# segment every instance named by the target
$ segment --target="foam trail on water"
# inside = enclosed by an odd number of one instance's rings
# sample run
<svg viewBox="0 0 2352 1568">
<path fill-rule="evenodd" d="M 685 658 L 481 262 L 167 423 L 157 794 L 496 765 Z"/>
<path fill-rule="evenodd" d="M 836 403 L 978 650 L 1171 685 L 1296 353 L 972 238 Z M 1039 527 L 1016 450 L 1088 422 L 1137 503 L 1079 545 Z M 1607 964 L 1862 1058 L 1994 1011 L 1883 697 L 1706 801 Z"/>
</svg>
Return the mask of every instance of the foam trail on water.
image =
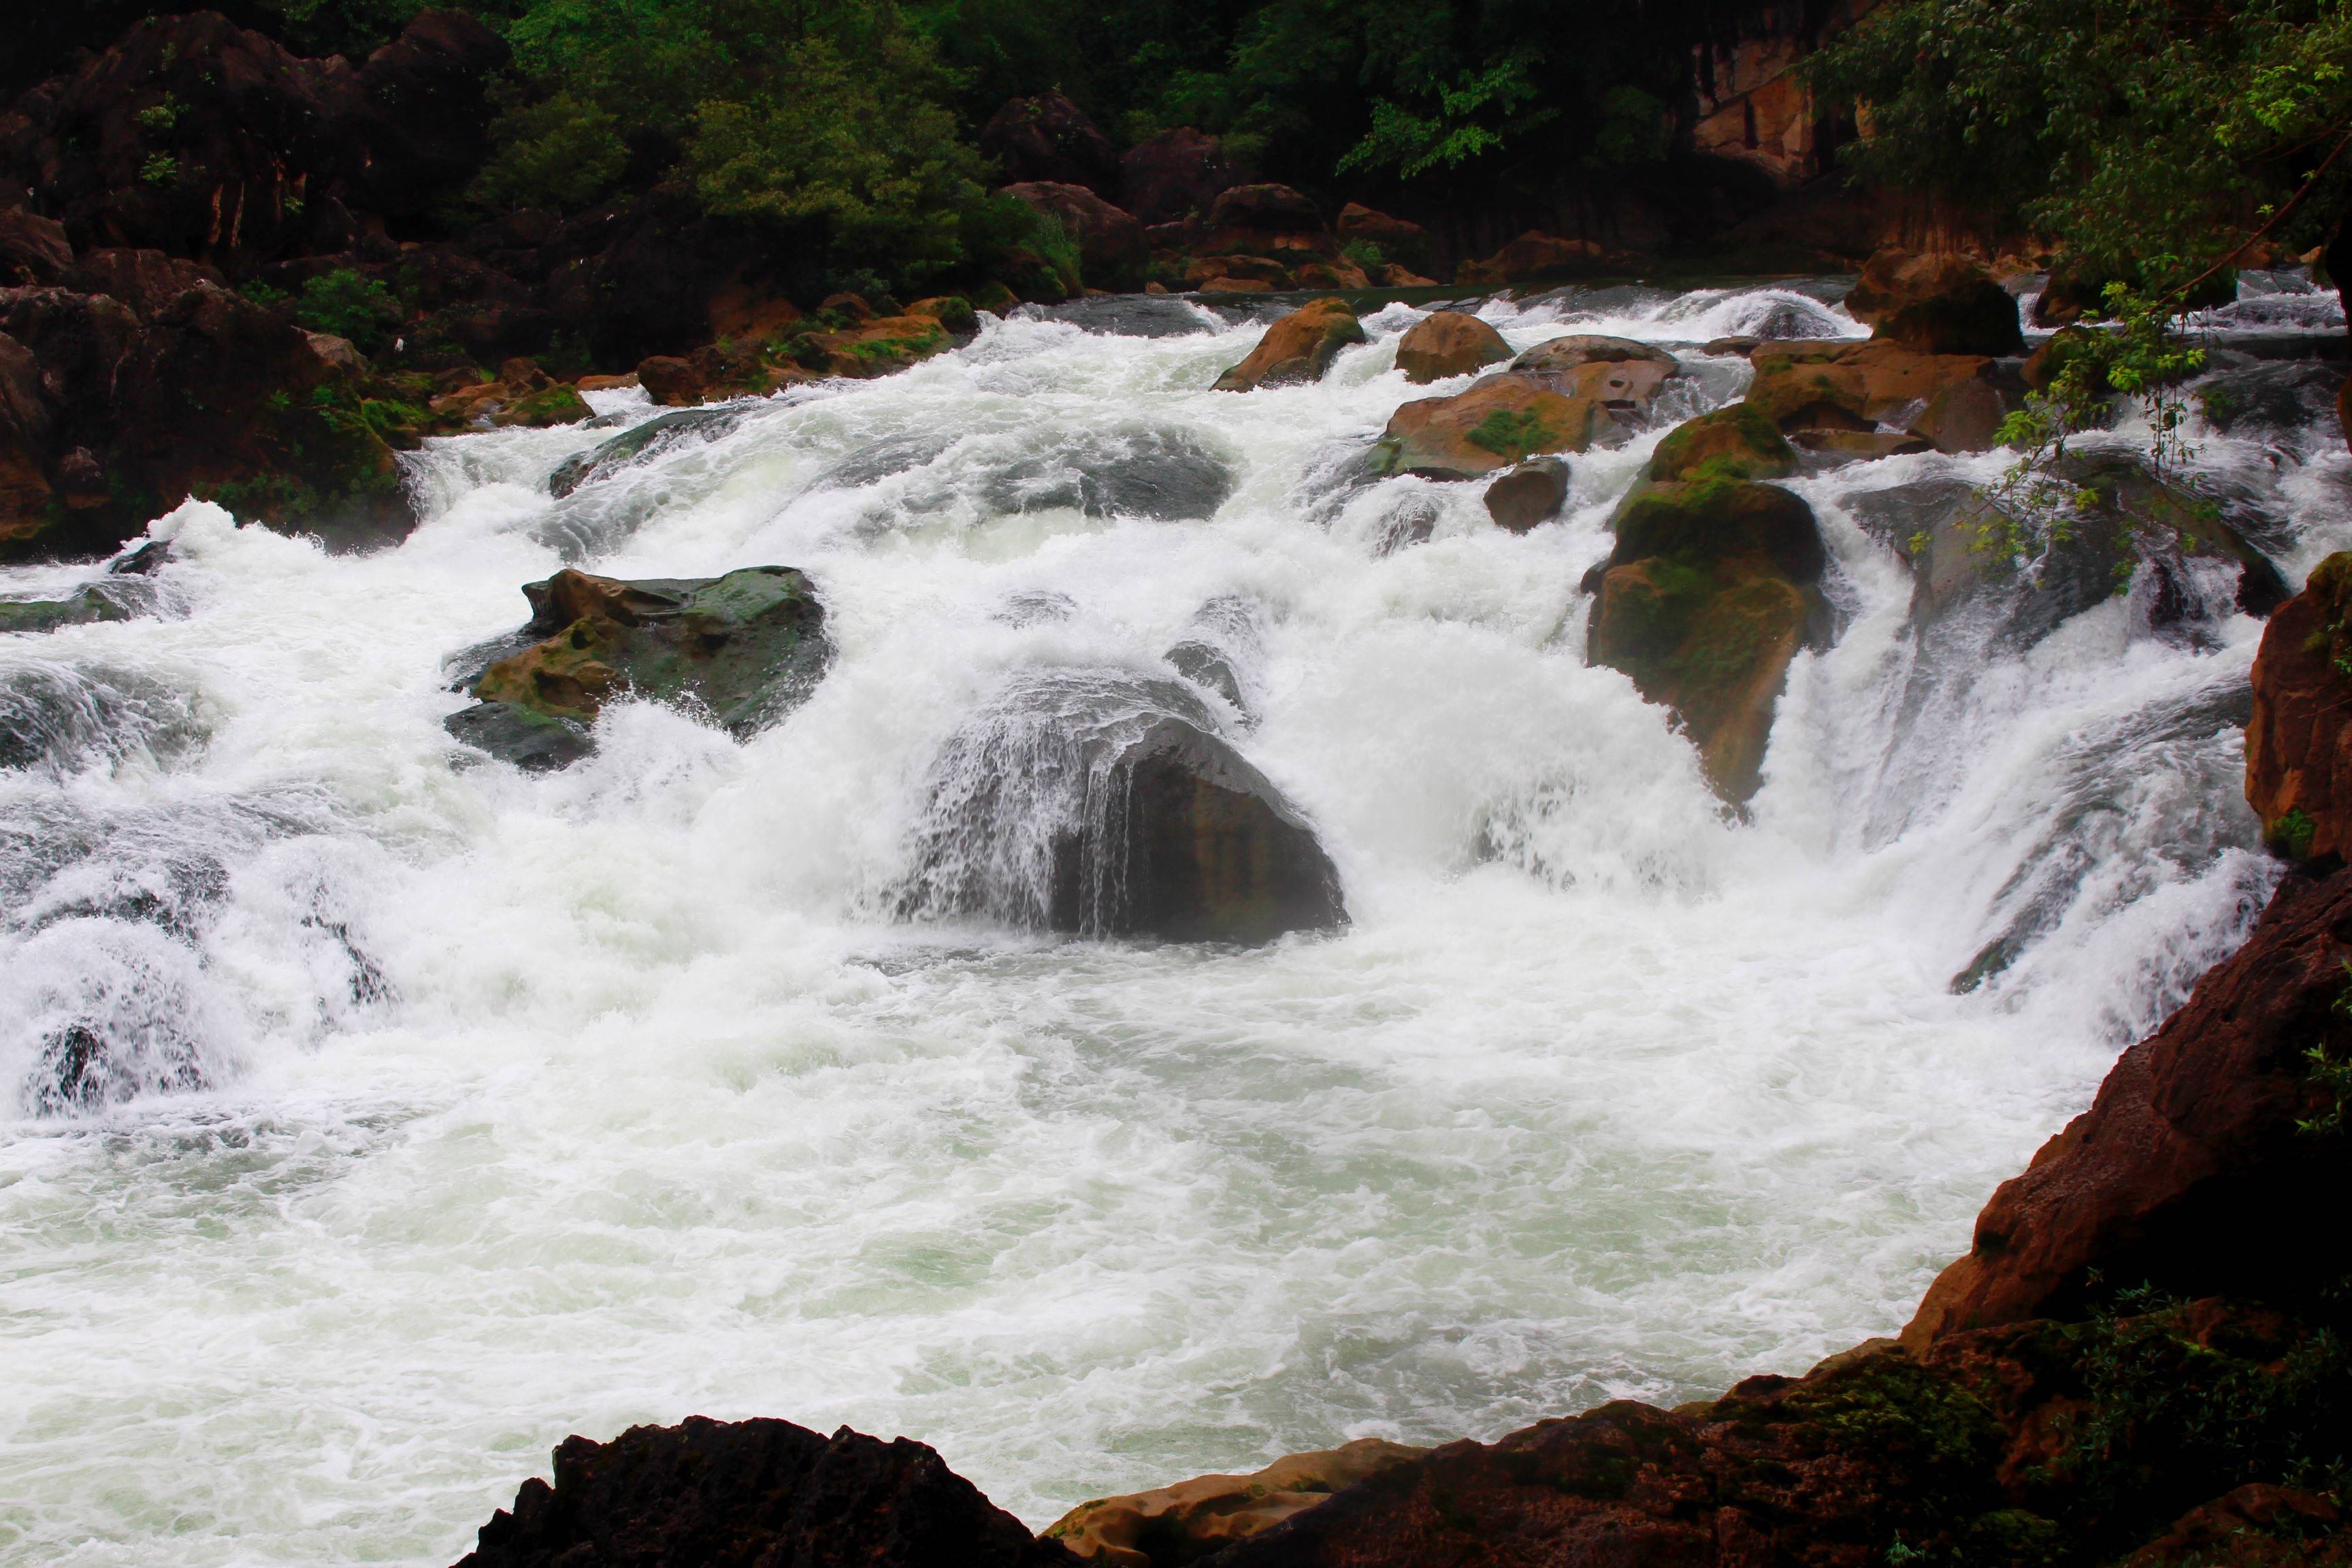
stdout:
<svg viewBox="0 0 2352 1568">
<path fill-rule="evenodd" d="M 2178 627 L 2126 595 L 2058 616 L 1922 627 L 1880 510 L 1994 472 L 1994 460 L 1901 458 L 1794 480 L 1823 521 L 1842 636 L 1795 668 L 1749 821 L 1728 819 L 1661 711 L 1584 658 L 1583 572 L 1608 552 L 1607 516 L 1670 419 L 1738 395 L 1745 362 L 1697 347 L 1727 336 L 1860 335 L 1827 288 L 1580 291 L 1479 308 L 1516 348 L 1573 330 L 1683 344 L 1692 377 L 1626 447 L 1577 458 L 1565 518 L 1522 538 L 1490 527 L 1475 487 L 1360 479 L 1359 456 L 1412 388 L 1393 366 L 1412 309 L 1387 308 L 1321 385 L 1211 393 L 1257 327 L 1184 302 L 1097 302 L 993 322 L 971 346 L 877 384 L 829 384 L 677 425 L 556 500 L 549 474 L 652 413 L 615 395 L 593 428 L 496 431 L 431 443 L 412 473 L 428 520 L 397 552 L 336 558 L 194 504 L 163 522 L 174 613 L 0 641 L 0 1221 L 13 1239 L 0 1310 L 0 1545 L 30 1562 L 446 1563 L 560 1437 L 705 1412 L 915 1435 L 1033 1523 L 1084 1499 L 1362 1436 L 1484 1436 L 1620 1394 L 1675 1401 L 1894 1329 L 1984 1200 L 2250 920 L 2273 879 L 2237 789 L 2245 677 L 2261 626 L 2191 579 Z M 1350 928 L 1244 950 L 1053 940 L 1015 897 L 1074 793 L 1054 783 L 1040 718 L 1080 691 L 1220 732 L 1314 825 L 1345 886 Z M 555 775 L 455 765 L 447 659 L 521 623 L 520 585 L 571 563 L 614 576 L 695 576 L 769 562 L 811 574 L 837 658 L 806 706 L 748 742 L 643 702 L 607 710 L 593 757 Z M 2344 454 L 2307 436 L 2291 387 L 2200 458 L 2293 580 L 2349 537 Z M 80 580 L 47 568 L 5 575 L 25 594 Z"/>
</svg>

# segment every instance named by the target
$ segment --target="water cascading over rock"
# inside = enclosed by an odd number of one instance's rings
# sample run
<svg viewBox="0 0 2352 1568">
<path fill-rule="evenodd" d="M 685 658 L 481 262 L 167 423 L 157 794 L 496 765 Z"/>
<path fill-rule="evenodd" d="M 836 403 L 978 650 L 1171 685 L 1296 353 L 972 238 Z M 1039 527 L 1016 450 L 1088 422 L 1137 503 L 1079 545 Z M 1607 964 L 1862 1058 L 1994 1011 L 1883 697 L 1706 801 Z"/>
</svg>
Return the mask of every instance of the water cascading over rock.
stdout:
<svg viewBox="0 0 2352 1568">
<path fill-rule="evenodd" d="M 1270 782 L 1216 733 L 1216 721 L 1201 698 L 1178 682 L 1104 669 L 1034 670 L 1013 678 L 946 746 L 934 767 L 915 846 L 916 868 L 898 897 L 900 912 L 917 918 L 987 917 L 1011 925 L 1095 936 L 1150 936 L 1177 941 L 1266 942 L 1287 931 L 1336 927 L 1347 920 L 1336 870 L 1309 826 Z"/>
</svg>

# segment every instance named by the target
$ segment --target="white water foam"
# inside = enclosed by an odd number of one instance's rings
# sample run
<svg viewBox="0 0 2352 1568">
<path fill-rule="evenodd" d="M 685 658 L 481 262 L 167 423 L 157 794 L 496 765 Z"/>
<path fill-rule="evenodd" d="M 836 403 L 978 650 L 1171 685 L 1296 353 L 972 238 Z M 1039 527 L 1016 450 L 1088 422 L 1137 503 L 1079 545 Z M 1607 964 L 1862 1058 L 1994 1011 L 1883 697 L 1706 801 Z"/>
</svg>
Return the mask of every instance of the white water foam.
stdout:
<svg viewBox="0 0 2352 1568">
<path fill-rule="evenodd" d="M 913 1435 L 1034 1524 L 1084 1499 L 1360 1436 L 1484 1436 L 1620 1394 L 1677 1401 L 1895 1329 L 1992 1187 L 2086 1100 L 2107 1063 L 2241 933 L 2271 880 L 2237 788 L 2233 721 L 2260 624 L 2224 614 L 2198 642 L 2158 637 L 2118 598 L 2026 649 L 1934 670 L 1909 635 L 1909 576 L 1856 520 L 1864 494 L 1992 463 L 1904 457 L 1797 481 L 1822 518 L 1844 629 L 1794 672 L 1750 822 L 1727 820 L 1683 742 L 1617 673 L 1585 667 L 1580 575 L 1608 550 L 1605 519 L 1658 433 L 1577 460 L 1569 516 L 1524 538 L 1492 529 L 1472 487 L 1339 478 L 1401 400 L 1394 306 L 1323 384 L 1235 395 L 1205 390 L 1255 332 L 1171 302 L 1188 333 L 1140 339 L 1021 318 L 901 376 L 749 405 L 731 426 L 551 502 L 548 471 L 647 410 L 614 397 L 604 429 L 496 432 L 435 443 L 417 465 L 429 521 L 397 552 L 341 559 L 192 504 L 166 521 L 176 615 L 0 640 L 0 689 L 39 667 L 125 698 L 0 780 L 0 867 L 11 879 L 0 980 L 0 1550 L 13 1561 L 109 1563 L 449 1563 L 560 1437 L 703 1413 Z M 1353 926 L 1250 952 L 1053 940 L 984 924 L 896 918 L 941 751 L 1017 677 L 1061 668 L 1171 680 L 1166 649 L 1225 625 L 1252 724 L 1227 733 L 1314 822 L 1343 879 Z M 838 658 L 807 706 L 748 742 L 646 703 L 609 710 L 593 759 L 551 777 L 455 764 L 444 658 L 520 623 L 520 585 L 571 560 L 618 577 L 794 564 L 819 584 Z M 1482 308 L 1517 347 L 1576 329 L 1674 342 L 1860 330 L 1812 291 L 1577 294 Z M 2208 462 L 2259 475 L 2294 577 L 2346 538 L 2345 458 L 2216 437 Z M 119 1047 L 127 1079 L 38 1115 L 46 1051 L 74 1025 Z M 1693 406 L 1737 395 L 1746 365 L 1691 350 Z M 1949 983 L 2004 932 L 2017 952 L 1971 993 Z M 1381 552 L 1406 506 L 1430 538 Z"/>
</svg>

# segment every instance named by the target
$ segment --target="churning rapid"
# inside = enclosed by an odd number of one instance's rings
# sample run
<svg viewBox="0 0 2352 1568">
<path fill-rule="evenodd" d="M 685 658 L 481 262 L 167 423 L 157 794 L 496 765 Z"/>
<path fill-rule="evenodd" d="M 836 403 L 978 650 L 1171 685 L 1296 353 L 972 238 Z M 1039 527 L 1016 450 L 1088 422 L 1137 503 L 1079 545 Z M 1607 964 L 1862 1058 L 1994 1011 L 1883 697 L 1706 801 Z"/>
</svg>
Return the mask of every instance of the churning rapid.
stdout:
<svg viewBox="0 0 2352 1568">
<path fill-rule="evenodd" d="M 1894 540 L 2003 459 L 1895 456 L 1792 479 L 1822 523 L 1835 643 L 1798 658 L 1748 813 L 1727 813 L 1664 710 L 1585 657 L 1585 572 L 1609 552 L 1608 517 L 1667 425 L 1739 395 L 1749 367 L 1711 339 L 1864 335 L 1826 288 L 1574 291 L 1478 309 L 1518 349 L 1573 329 L 1667 343 L 1686 370 L 1626 445 L 1576 458 L 1563 518 L 1519 536 L 1492 525 L 1473 486 L 1370 477 L 1359 458 L 1410 388 L 1392 362 L 1417 309 L 1390 305 L 1319 385 L 1213 392 L 1269 316 L 1129 298 L 990 321 L 971 345 L 880 382 L 825 384 L 680 419 L 555 499 L 557 467 L 659 412 L 607 392 L 595 425 L 440 439 L 412 459 L 426 521 L 396 551 L 341 557 L 193 502 L 154 525 L 170 559 L 146 574 L 15 569 L 11 596 L 115 594 L 129 617 L 0 638 L 0 1553 L 18 1562 L 447 1563 L 558 1439 L 699 1413 L 913 1435 L 1034 1525 L 1081 1500 L 1362 1436 L 1482 1437 L 1621 1394 L 1672 1403 L 1893 1330 L 1987 1196 L 2249 923 L 2273 877 L 2240 793 L 2248 669 L 2260 629 L 2206 566 L 2067 584 L 2053 566 L 1929 622 Z M 520 587 L 568 564 L 627 580 L 793 566 L 821 596 L 831 658 L 787 716 L 764 727 L 640 700 L 608 705 L 577 764 L 526 773 L 451 740 L 462 656 L 525 620 Z M 1349 923 L 1254 947 L 1054 935 L 1047 867 L 1086 762 L 1070 725 L 1135 729 L 1172 714 L 1222 737 L 1287 801 L 1328 857 Z M 2352 536 L 2352 461 L 2313 432 L 2292 364 L 2233 357 L 2232 331 L 2317 325 L 2326 304 L 2285 278 L 2211 325 L 2234 418 L 2195 426 L 2202 481 L 2291 583 Z"/>
</svg>

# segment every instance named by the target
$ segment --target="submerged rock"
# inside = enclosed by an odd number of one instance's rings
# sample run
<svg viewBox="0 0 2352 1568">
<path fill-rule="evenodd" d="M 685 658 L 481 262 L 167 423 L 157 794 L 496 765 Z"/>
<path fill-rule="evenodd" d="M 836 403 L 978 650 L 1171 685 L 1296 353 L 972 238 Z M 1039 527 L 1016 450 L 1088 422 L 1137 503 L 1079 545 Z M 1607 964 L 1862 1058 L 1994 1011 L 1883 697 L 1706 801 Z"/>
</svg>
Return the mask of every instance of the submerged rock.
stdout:
<svg viewBox="0 0 2352 1568">
<path fill-rule="evenodd" d="M 1437 310 L 1408 329 L 1398 344 L 1396 364 L 1410 382 L 1423 384 L 1467 374 L 1509 359 L 1511 351 L 1501 336 L 1490 324 L 1465 311 Z"/>
<path fill-rule="evenodd" d="M 1749 481 L 1715 480 L 1643 484 L 1631 495 L 1616 517 L 1616 549 L 1587 581 L 1599 594 L 1588 633 L 1588 658 L 1628 674 L 1647 700 L 1670 707 L 1697 749 L 1708 779 L 1727 800 L 1742 803 L 1757 789 L 1775 706 L 1790 666 L 1802 647 L 1825 641 L 1826 606 L 1816 588 L 1827 556 L 1810 508 L 1788 489 Z"/>
<path fill-rule="evenodd" d="M 48 632 L 68 626 L 130 619 L 152 605 L 152 593 L 126 592 L 147 584 L 104 582 L 87 584 L 65 598 L 35 600 L 0 599 L 0 634 Z"/>
<path fill-rule="evenodd" d="M 534 1478 L 522 1483 L 511 1510 L 498 1510 L 457 1568 L 581 1568 L 590 1564 L 740 1564 L 744 1568 L 856 1564 L 860 1568 L 1053 1568 L 1076 1561 L 1056 1545 L 1037 1542 L 1015 1518 L 996 1508 L 928 1447 L 902 1437 L 887 1442 L 841 1427 L 829 1437 L 784 1421 L 763 1418 L 726 1424 L 696 1415 L 673 1427 L 634 1426 L 607 1444 L 572 1436 L 553 1450 L 553 1484 Z"/>
<path fill-rule="evenodd" d="M 900 894 L 901 911 L 916 917 L 985 916 L 1016 925 L 1096 936 L 1150 936 L 1176 941 L 1264 942 L 1288 931 L 1337 926 L 1346 920 L 1336 872 L 1310 828 L 1269 781 L 1219 736 L 1212 711 L 1185 686 L 1106 670 L 1042 670 L 1020 676 L 948 743 L 932 772 L 929 805 L 916 837 L 917 870 Z"/>
<path fill-rule="evenodd" d="M 1264 387 L 1321 381 L 1342 348 L 1369 341 L 1353 310 L 1337 298 L 1314 300 L 1275 321 L 1244 361 L 1226 370 L 1213 384 L 1216 390 L 1247 391 Z"/>
<path fill-rule="evenodd" d="M 691 701 L 740 738 L 781 720 L 811 691 L 831 658 L 822 606 L 804 575 L 787 567 L 745 568 L 714 579 L 617 581 L 567 569 L 523 589 L 535 612 L 520 637 L 541 639 L 488 664 L 471 688 L 479 703 L 445 721 L 453 736 L 523 767 L 558 768 L 586 753 L 586 731 L 605 701 L 629 694 L 670 702 Z"/>
<path fill-rule="evenodd" d="M 1204 1559 L 1228 1544 L 1265 1531 L 1358 1482 L 1424 1455 L 1428 1450 L 1376 1438 L 1360 1438 L 1330 1450 L 1288 1455 L 1248 1475 L 1205 1475 L 1157 1489 L 1084 1502 L 1041 1533 L 1045 1540 L 1059 1542 L 1084 1561 L 1108 1568 L 1167 1568 Z"/>
<path fill-rule="evenodd" d="M 1045 452 L 1020 458 L 989 477 L 983 489 L 983 500 L 992 511 L 1018 513 L 1072 507 L 1094 518 L 1141 517 L 1162 521 L 1203 520 L 1213 516 L 1233 492 L 1235 479 L 1226 462 L 1197 436 L 1182 429 L 1150 429 L 1078 432 Z"/>
<path fill-rule="evenodd" d="M 740 407 L 689 408 L 656 416 L 587 450 L 567 458 L 550 474 L 550 494 L 560 500 L 584 486 L 604 479 L 627 468 L 650 461 L 662 453 L 689 444 L 718 439 L 739 427 L 747 411 Z"/>
<path fill-rule="evenodd" d="M 1415 400 L 1396 409 L 1374 449 L 1374 467 L 1381 473 L 1409 473 L 1433 479 L 1456 480 L 1483 477 L 1541 454 L 1581 451 L 1617 429 L 1600 403 L 1589 399 L 1567 397 L 1513 374 L 1491 377 L 1454 396 Z"/>
</svg>

